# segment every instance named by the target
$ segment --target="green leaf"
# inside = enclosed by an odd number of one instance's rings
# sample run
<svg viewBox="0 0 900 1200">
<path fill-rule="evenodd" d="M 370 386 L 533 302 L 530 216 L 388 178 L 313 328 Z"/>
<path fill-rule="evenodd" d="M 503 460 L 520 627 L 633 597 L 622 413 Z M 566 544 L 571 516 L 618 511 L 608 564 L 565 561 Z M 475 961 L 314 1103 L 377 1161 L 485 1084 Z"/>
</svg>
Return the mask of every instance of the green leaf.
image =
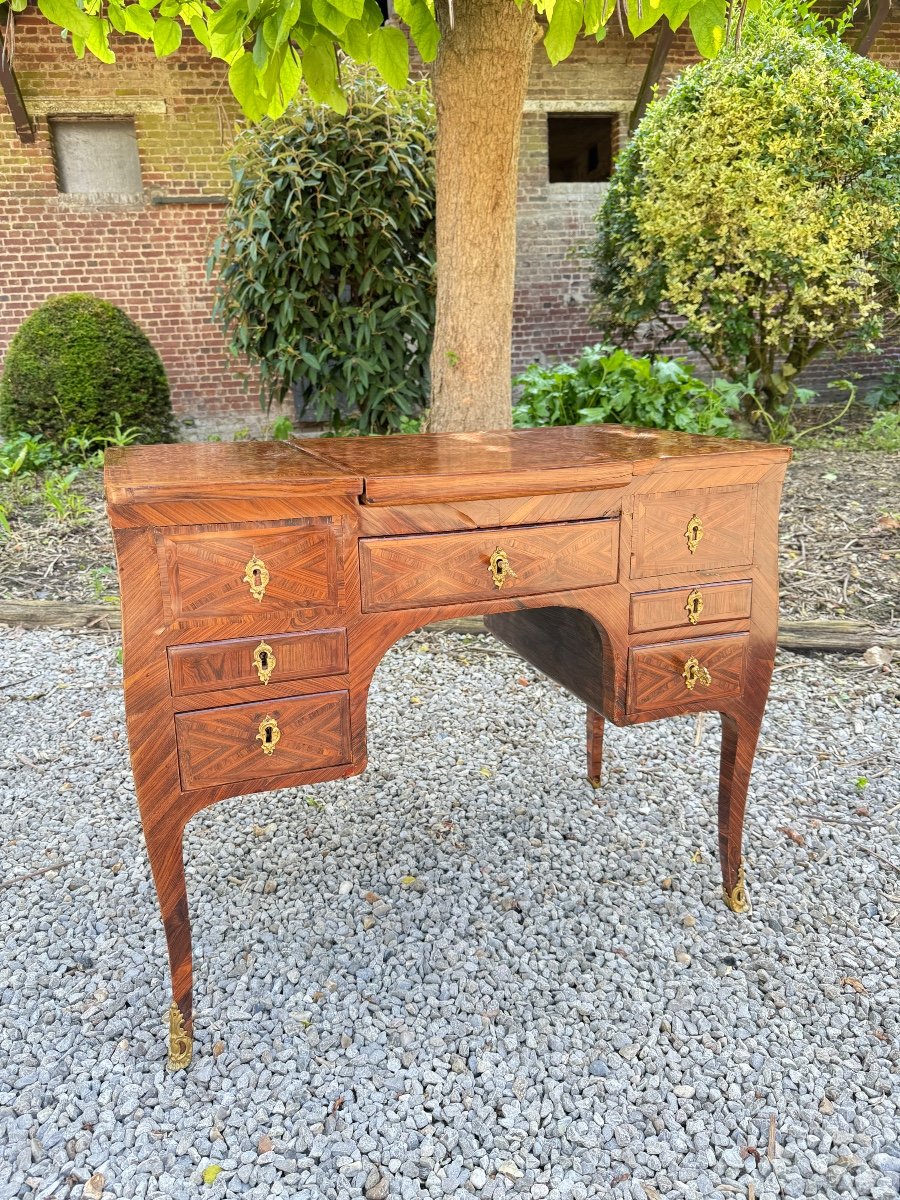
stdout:
<svg viewBox="0 0 900 1200">
<path fill-rule="evenodd" d="M 362 17 L 366 0 L 331 0 L 332 4 L 350 19 L 358 19 Z"/>
<path fill-rule="evenodd" d="M 692 35 L 699 51 L 706 58 L 715 58 L 724 44 L 726 16 L 726 0 L 699 0 L 689 11 L 689 22 Z"/>
<path fill-rule="evenodd" d="M 153 29 L 153 44 L 157 58 L 165 57 L 175 52 L 181 44 L 182 38 L 182 28 L 180 24 L 170 17 L 159 17 Z"/>
<path fill-rule="evenodd" d="M 252 56 L 253 62 L 259 76 L 262 77 L 268 63 L 269 57 L 269 50 L 264 36 L 262 24 L 257 29 L 252 52 Z"/>
<path fill-rule="evenodd" d="M 408 82 L 409 68 L 408 44 L 402 30 L 389 26 L 382 26 L 371 35 L 370 44 L 370 53 L 371 61 L 389 86 L 402 89 Z"/>
<path fill-rule="evenodd" d="M 105 63 L 113 63 L 117 60 L 109 45 L 109 31 L 111 27 L 108 21 L 92 16 L 92 28 L 85 41 L 86 46 L 97 59 Z"/>
<path fill-rule="evenodd" d="M 148 39 L 152 37 L 154 28 L 154 23 L 152 15 L 138 4 L 126 5 L 123 11 L 124 20 L 127 31 Z"/>
<path fill-rule="evenodd" d="M 252 121 L 257 121 L 265 114 L 266 104 L 258 89 L 257 82 L 257 72 L 250 54 L 241 53 L 230 66 L 228 74 L 229 85 L 233 94 L 247 117 Z"/>
<path fill-rule="evenodd" d="M 582 26 L 583 16 L 583 8 L 581 0 L 556 0 L 550 20 L 549 27 L 544 39 L 545 50 L 552 64 L 555 65 L 570 55 Z"/>
<path fill-rule="evenodd" d="M 436 56 L 439 37 L 439 30 L 433 14 L 425 0 L 395 0 L 395 12 L 409 27 L 412 38 L 424 62 L 432 62 Z"/>
<path fill-rule="evenodd" d="M 683 24 L 696 0 L 662 0 L 661 6 L 667 17 L 672 30 L 676 30 Z"/>
<path fill-rule="evenodd" d="M 107 16 L 112 26 L 118 33 L 123 34 L 127 32 L 122 5 L 118 3 L 114 0 L 110 0 L 107 7 Z"/>
<path fill-rule="evenodd" d="M 320 26 L 329 32 L 337 36 L 343 33 L 349 19 L 348 15 L 328 0 L 312 0 L 313 13 Z"/>
<path fill-rule="evenodd" d="M 346 101 L 339 90 L 337 80 L 337 65 L 333 43 L 323 35 L 317 35 L 304 52 L 302 64 L 303 71 L 310 93 L 317 102 L 329 105 L 342 113 L 346 111 Z"/>
<path fill-rule="evenodd" d="M 362 22 L 357 20 L 351 20 L 347 25 L 340 39 L 341 49 L 354 61 L 361 64 L 368 63 L 370 59 L 370 35 Z"/>
<path fill-rule="evenodd" d="M 208 50 L 211 50 L 211 40 L 207 26 L 203 18 L 195 14 L 190 17 L 190 27 L 196 40 Z"/>
<path fill-rule="evenodd" d="M 658 22 L 664 14 L 660 4 L 660 0 L 627 0 L 627 23 L 632 36 L 636 38 L 645 32 Z"/>
<path fill-rule="evenodd" d="M 89 36 L 92 26 L 91 18 L 86 15 L 70 0 L 38 0 L 38 7 L 43 16 L 52 23 L 69 30 L 85 39 Z"/>
<path fill-rule="evenodd" d="M 274 119 L 281 116 L 296 95 L 302 79 L 302 70 L 300 60 L 293 47 L 288 46 L 280 64 L 275 85 L 269 97 L 267 88 L 268 107 L 266 111 L 268 116 Z"/>
</svg>

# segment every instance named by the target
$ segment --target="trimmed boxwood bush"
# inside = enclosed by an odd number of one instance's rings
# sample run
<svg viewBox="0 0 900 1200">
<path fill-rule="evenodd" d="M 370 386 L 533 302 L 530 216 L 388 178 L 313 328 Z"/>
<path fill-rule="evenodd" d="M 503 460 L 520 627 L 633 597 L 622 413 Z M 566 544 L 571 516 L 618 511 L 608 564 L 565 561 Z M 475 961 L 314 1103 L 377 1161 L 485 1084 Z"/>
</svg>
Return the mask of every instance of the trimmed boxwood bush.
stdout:
<svg viewBox="0 0 900 1200">
<path fill-rule="evenodd" d="M 162 362 L 144 332 L 119 308 L 97 297 L 74 293 L 47 300 L 23 322 L 8 348 L 0 390 L 0 431 L 8 435 L 24 431 L 41 435 L 61 446 L 68 437 L 85 434 L 95 437 L 113 436 L 118 412 L 122 428 L 137 427 L 143 442 L 172 441 L 173 419 L 168 385 Z"/>
</svg>

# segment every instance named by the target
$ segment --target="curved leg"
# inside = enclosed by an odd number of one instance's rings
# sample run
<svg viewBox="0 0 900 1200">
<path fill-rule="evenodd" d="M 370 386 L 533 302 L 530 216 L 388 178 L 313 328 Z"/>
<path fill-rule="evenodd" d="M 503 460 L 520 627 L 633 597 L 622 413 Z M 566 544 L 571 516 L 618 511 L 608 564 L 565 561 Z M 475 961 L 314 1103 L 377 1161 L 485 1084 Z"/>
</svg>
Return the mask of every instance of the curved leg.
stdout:
<svg viewBox="0 0 900 1200">
<path fill-rule="evenodd" d="M 587 739 L 587 773 L 590 784 L 596 789 L 600 788 L 604 729 L 604 717 L 588 706 L 587 711 L 586 731 Z"/>
<path fill-rule="evenodd" d="M 162 915 L 168 950 L 173 997 L 169 1012 L 169 1045 L 168 1066 L 171 1071 L 186 1068 L 191 1062 L 193 1033 L 192 987 L 192 956 L 190 924 L 183 859 L 183 825 L 160 822 L 144 833 Z"/>
<path fill-rule="evenodd" d="M 762 719 L 762 711 L 755 713 L 742 712 L 722 713 L 722 733 L 718 809 L 718 831 L 724 902 L 735 913 L 747 912 L 750 907 L 746 896 L 742 855 L 742 833 L 747 791 Z"/>
</svg>

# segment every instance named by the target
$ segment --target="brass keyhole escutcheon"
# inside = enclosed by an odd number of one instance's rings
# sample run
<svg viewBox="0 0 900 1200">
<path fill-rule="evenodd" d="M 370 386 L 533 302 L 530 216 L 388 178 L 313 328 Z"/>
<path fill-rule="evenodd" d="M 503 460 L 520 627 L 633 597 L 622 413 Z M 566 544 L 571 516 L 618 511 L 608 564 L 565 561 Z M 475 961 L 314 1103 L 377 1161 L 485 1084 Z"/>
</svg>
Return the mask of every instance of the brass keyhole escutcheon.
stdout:
<svg viewBox="0 0 900 1200">
<path fill-rule="evenodd" d="M 686 685 L 687 689 L 692 691 L 698 682 L 707 687 L 711 684 L 711 676 L 707 668 L 701 665 L 696 657 L 691 657 L 685 662 L 682 674 Z"/>
<path fill-rule="evenodd" d="M 267 755 L 273 754 L 275 747 L 281 738 L 281 733 L 275 719 L 268 715 L 259 725 L 259 731 L 256 736 L 256 740 L 260 740 L 263 753 Z"/>
<path fill-rule="evenodd" d="M 688 523 L 684 534 L 689 551 L 693 556 L 704 534 L 701 520 L 695 513 Z"/>
<path fill-rule="evenodd" d="M 499 591 L 507 580 L 517 578 L 516 572 L 511 568 L 509 557 L 505 551 L 498 547 L 491 555 L 488 569 L 492 577 L 493 583 Z"/>
<path fill-rule="evenodd" d="M 256 648 L 253 655 L 253 662 L 261 683 L 265 685 L 269 682 L 276 664 L 276 659 L 270 645 L 262 641 Z"/>
<path fill-rule="evenodd" d="M 263 561 L 254 554 L 246 565 L 243 581 L 248 583 L 252 597 L 259 602 L 263 597 L 271 576 Z"/>
<path fill-rule="evenodd" d="M 685 607 L 689 621 L 692 625 L 696 625 L 704 607 L 702 595 L 699 589 L 694 589 L 689 593 Z"/>
</svg>

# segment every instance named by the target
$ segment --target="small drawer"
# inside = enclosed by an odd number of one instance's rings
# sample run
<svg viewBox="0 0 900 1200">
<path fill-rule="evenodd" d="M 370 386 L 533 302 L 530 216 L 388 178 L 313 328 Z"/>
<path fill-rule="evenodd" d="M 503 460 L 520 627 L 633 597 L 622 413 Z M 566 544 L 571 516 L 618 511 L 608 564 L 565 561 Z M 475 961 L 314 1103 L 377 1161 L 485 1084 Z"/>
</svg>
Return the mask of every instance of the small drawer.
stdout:
<svg viewBox="0 0 900 1200">
<path fill-rule="evenodd" d="M 336 604 L 338 575 L 335 531 L 328 521 L 299 521 L 294 524 L 265 528 L 243 527 L 227 530 L 216 526 L 162 534 L 159 541 L 170 610 L 173 619 L 231 617 L 277 612 Z"/>
<path fill-rule="evenodd" d="M 294 772 L 321 769 L 350 762 L 349 692 L 339 691 L 253 704 L 243 704 L 175 715 L 179 764 L 183 788 L 187 791 L 247 779 L 266 779 Z"/>
<path fill-rule="evenodd" d="M 219 688 L 256 686 L 344 673 L 349 669 L 346 630 L 321 630 L 302 633 L 226 640 L 220 642 L 169 647 L 168 654 L 173 695 L 187 695 Z"/>
<path fill-rule="evenodd" d="M 635 496 L 632 542 L 631 578 L 636 578 L 724 569 L 748 565 L 752 563 L 756 512 L 756 489 L 752 487 L 733 487 Z"/>
<path fill-rule="evenodd" d="M 696 586 L 633 594 L 630 603 L 630 632 L 637 633 L 683 627 L 687 629 L 725 620 L 746 620 L 750 618 L 752 585 L 749 580 L 715 584 L 700 583 Z"/>
<path fill-rule="evenodd" d="M 493 600 L 576 589 L 611 583 L 617 579 L 619 519 L 426 535 L 366 539 L 359 541 L 363 611 L 374 611 Z"/>
<path fill-rule="evenodd" d="M 630 713 L 642 713 L 660 710 L 676 710 L 680 707 L 702 703 L 705 707 L 714 708 L 718 700 L 739 695 L 742 689 L 749 634 L 737 634 L 635 648 L 629 652 L 628 689 L 627 707 Z"/>
</svg>

